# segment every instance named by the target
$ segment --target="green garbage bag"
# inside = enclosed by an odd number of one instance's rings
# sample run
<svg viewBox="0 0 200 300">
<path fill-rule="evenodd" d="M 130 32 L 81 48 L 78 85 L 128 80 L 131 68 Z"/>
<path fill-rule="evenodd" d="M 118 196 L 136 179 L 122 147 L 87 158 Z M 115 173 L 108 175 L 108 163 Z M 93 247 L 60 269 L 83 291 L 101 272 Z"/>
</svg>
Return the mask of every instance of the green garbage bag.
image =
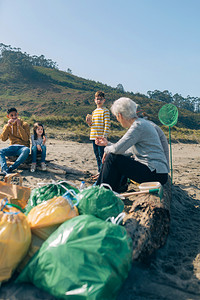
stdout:
<svg viewBox="0 0 200 300">
<path fill-rule="evenodd" d="M 62 224 L 43 244 L 40 249 L 18 277 L 16 283 L 27 282 L 31 282 L 39 288 L 47 291 L 54 296 L 60 299 L 104 300 L 115 299 L 124 281 L 127 277 L 131 266 L 132 256 L 132 240 L 128 235 L 125 228 L 119 225 L 104 221 L 91 215 L 82 215 L 69 220 Z"/>
<path fill-rule="evenodd" d="M 27 215 L 30 211 L 31 209 L 44 201 L 46 201 L 53 198 L 55 196 L 62 196 L 68 190 L 72 190 L 76 193 L 79 193 L 79 191 L 76 187 L 72 186 L 68 183 L 65 181 L 60 181 L 56 182 L 44 185 L 40 187 L 36 188 L 31 191 L 30 197 L 28 201 L 27 205 L 25 208 L 25 215 Z"/>
<path fill-rule="evenodd" d="M 116 217 L 122 212 L 124 208 L 124 204 L 123 202 L 113 191 L 102 186 L 93 186 L 85 189 L 78 194 L 79 203 L 77 207 L 80 215 L 83 214 L 88 214 L 93 215 L 103 220 L 105 220 L 109 217 L 111 216 Z"/>
</svg>

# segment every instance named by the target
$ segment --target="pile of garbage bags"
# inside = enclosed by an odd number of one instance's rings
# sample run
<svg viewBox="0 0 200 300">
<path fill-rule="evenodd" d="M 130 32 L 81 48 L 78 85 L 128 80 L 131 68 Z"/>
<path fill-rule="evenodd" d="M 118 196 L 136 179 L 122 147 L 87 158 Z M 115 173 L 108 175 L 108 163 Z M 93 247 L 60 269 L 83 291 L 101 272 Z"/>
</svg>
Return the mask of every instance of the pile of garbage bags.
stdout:
<svg viewBox="0 0 200 300">
<path fill-rule="evenodd" d="M 61 181 L 43 185 L 31 191 L 26 206 L 20 207 L 20 198 L 16 205 L 5 198 L 0 201 L 0 283 L 7 281 L 15 271 L 18 275 L 16 283 L 28 282 L 60 299 L 115 299 L 124 281 L 127 277 L 131 267 L 132 257 L 132 241 L 124 227 L 120 225 L 120 217 L 124 207 L 123 201 L 112 191 L 104 187 L 92 186 L 81 191 L 67 182 Z"/>
</svg>

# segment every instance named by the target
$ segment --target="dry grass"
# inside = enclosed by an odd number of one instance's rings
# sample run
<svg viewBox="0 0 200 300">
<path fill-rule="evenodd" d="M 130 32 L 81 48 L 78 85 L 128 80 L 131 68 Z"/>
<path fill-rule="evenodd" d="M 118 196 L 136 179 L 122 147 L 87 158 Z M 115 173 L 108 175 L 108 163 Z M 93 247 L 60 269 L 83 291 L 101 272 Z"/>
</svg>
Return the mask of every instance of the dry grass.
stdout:
<svg viewBox="0 0 200 300">
<path fill-rule="evenodd" d="M 76 117 L 72 116 L 73 117 L 65 116 L 67 117 L 55 116 L 48 116 L 46 117 L 33 115 L 31 118 L 23 117 L 31 126 L 31 134 L 32 132 L 32 127 L 35 122 L 38 121 L 44 124 L 46 132 L 48 137 L 63 140 L 72 140 L 80 142 L 89 142 L 89 137 L 90 129 L 86 123 L 84 118 L 80 116 Z M 181 128 L 175 126 L 171 128 L 171 138 L 172 142 L 193 143 L 200 143 L 200 130 L 196 130 Z M 115 121 L 111 121 L 111 133 L 109 138 L 112 142 L 116 141 L 123 136 L 126 130 L 121 128 L 119 124 Z M 0 124 L 1 128 L 4 124 L 6 124 L 8 119 L 4 115 L 0 114 Z M 165 126 L 161 126 L 161 127 L 165 134 L 169 141 L 169 128 Z"/>
</svg>

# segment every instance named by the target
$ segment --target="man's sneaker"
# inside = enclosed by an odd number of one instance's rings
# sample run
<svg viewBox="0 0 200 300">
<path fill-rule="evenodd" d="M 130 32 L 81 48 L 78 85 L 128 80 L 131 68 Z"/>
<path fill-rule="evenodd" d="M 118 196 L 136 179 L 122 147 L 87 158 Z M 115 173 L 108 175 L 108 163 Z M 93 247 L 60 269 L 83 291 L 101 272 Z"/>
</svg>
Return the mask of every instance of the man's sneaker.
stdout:
<svg viewBox="0 0 200 300">
<path fill-rule="evenodd" d="M 1 171 L 0 174 L 0 176 L 6 176 L 8 173 L 5 171 Z"/>
<path fill-rule="evenodd" d="M 17 172 L 17 170 L 14 171 L 12 168 L 13 167 L 9 167 L 7 171 L 7 174 L 11 174 Z"/>
<path fill-rule="evenodd" d="M 36 168 L 36 163 L 32 163 L 31 166 L 30 172 L 31 170 L 31 172 L 35 172 Z"/>
<path fill-rule="evenodd" d="M 42 171 L 46 171 L 46 165 L 43 161 L 41 164 Z"/>
</svg>

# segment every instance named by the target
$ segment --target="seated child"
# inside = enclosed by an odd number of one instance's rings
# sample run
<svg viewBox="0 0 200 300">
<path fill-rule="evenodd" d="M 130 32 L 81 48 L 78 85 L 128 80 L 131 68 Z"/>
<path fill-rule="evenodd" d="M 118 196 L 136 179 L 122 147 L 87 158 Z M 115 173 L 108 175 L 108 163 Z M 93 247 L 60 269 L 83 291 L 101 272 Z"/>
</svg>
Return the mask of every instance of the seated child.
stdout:
<svg viewBox="0 0 200 300">
<path fill-rule="evenodd" d="M 41 167 L 43 171 L 46 171 L 46 166 L 45 162 L 46 154 L 46 148 L 45 141 L 46 143 L 45 131 L 43 125 L 40 123 L 35 123 L 33 129 L 33 135 L 31 136 L 32 146 L 31 151 L 32 155 L 32 159 L 31 172 L 35 172 L 36 168 L 37 153 L 40 152 L 41 152 Z"/>
<path fill-rule="evenodd" d="M 16 108 L 10 108 L 7 112 L 8 122 L 3 128 L 3 130 L 0 137 L 2 141 L 6 141 L 8 138 L 10 141 L 10 146 L 2 149 L 0 151 L 0 162 L 2 173 L 5 175 L 12 172 L 15 169 L 27 159 L 29 155 L 30 149 L 29 150 L 30 144 L 30 129 L 28 123 L 23 121 L 18 117 L 18 113 Z M 8 168 L 6 161 L 6 157 L 10 157 L 11 156 L 16 156 L 18 157 L 14 164 Z"/>
</svg>

